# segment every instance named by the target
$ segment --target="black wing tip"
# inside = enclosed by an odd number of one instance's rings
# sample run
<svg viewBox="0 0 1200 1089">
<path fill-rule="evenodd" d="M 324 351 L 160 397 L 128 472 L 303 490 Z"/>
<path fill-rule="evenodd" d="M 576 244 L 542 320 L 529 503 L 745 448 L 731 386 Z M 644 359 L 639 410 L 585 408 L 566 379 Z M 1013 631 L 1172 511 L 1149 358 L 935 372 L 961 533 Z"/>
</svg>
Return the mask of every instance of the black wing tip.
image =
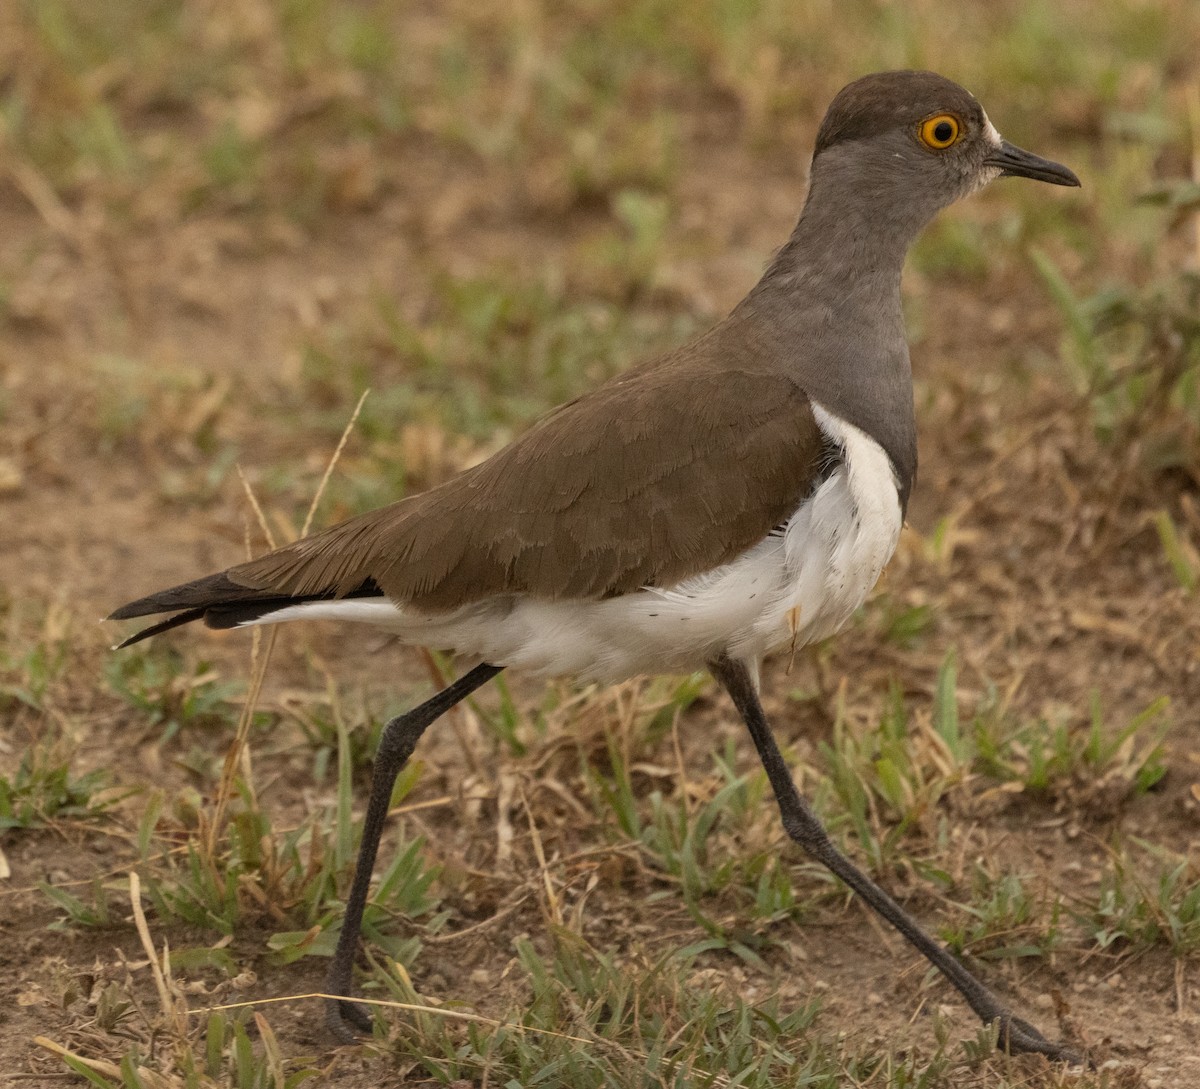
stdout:
<svg viewBox="0 0 1200 1089">
<path fill-rule="evenodd" d="M 131 619 L 161 611 L 149 603 L 149 599 L 141 599 L 127 604 L 115 610 L 104 618 L 104 622 Z"/>
<path fill-rule="evenodd" d="M 107 619 L 112 620 L 124 620 L 155 614 L 202 608 L 241 598 L 261 596 L 263 592 L 232 581 L 225 572 L 220 572 L 162 590 L 123 605 L 113 611 Z"/>
<path fill-rule="evenodd" d="M 121 650 L 173 628 L 183 625 L 204 617 L 206 611 L 206 607 L 197 607 L 174 615 L 138 631 L 115 645 L 112 650 Z M 115 613 L 107 619 L 124 619 Z"/>
<path fill-rule="evenodd" d="M 137 632 L 116 645 L 113 649 L 122 649 L 176 627 L 202 619 L 209 628 L 220 629 L 238 627 L 290 606 L 335 597 L 332 592 L 304 595 L 284 595 L 248 588 L 232 582 L 223 572 L 130 602 L 113 611 L 105 621 L 120 621 L 166 612 L 176 613 Z M 357 588 L 344 596 L 350 598 L 384 596 L 373 579 L 367 579 Z M 201 603 L 195 604 L 197 597 L 201 598 Z"/>
<path fill-rule="evenodd" d="M 112 650 L 120 650 L 170 630 L 201 619 L 210 629 L 229 629 L 250 622 L 286 606 L 289 602 L 272 601 L 264 604 L 247 603 L 228 606 L 201 606 L 185 610 L 142 629 L 113 646 Z M 113 614 L 109 619 L 121 619 L 128 618 Z"/>
</svg>

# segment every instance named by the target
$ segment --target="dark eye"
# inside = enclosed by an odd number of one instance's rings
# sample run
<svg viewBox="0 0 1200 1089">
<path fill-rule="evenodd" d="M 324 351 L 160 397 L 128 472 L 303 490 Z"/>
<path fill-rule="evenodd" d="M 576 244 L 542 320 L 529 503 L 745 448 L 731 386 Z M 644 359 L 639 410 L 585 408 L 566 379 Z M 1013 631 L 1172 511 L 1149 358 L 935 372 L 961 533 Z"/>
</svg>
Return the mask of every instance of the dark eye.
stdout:
<svg viewBox="0 0 1200 1089">
<path fill-rule="evenodd" d="M 919 138 L 928 147 L 935 150 L 943 150 L 954 144 L 960 137 L 962 130 L 958 119 L 952 115 L 946 114 L 940 114 L 923 121 L 918 131 Z"/>
</svg>

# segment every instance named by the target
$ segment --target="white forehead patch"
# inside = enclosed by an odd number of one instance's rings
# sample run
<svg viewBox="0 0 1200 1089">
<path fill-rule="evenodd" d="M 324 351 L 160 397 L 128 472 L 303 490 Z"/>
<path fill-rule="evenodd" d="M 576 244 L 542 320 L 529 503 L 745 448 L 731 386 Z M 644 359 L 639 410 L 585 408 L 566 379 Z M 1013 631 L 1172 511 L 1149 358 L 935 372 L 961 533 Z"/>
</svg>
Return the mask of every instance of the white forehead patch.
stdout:
<svg viewBox="0 0 1200 1089">
<path fill-rule="evenodd" d="M 969 192 L 977 191 L 1000 176 L 1001 168 L 992 166 L 983 168 L 975 177 L 974 182 Z M 999 148 L 1003 142 L 1003 138 L 987 116 L 985 111 L 983 118 L 984 126 L 984 141 L 995 148 Z"/>
</svg>

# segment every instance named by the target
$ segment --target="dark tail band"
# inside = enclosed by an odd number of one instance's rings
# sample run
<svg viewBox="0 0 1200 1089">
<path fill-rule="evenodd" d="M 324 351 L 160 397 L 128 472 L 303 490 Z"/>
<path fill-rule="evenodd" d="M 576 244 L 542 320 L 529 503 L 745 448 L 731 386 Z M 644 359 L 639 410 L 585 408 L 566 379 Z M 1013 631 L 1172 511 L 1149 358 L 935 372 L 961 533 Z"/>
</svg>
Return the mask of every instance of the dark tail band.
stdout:
<svg viewBox="0 0 1200 1089">
<path fill-rule="evenodd" d="M 121 649 L 179 626 L 201 619 L 209 628 L 228 629 L 248 623 L 290 606 L 307 602 L 333 599 L 337 595 L 330 593 L 295 596 L 281 595 L 270 590 L 247 587 L 234 582 L 222 572 L 143 597 L 118 608 L 106 619 L 122 620 L 168 612 L 177 613 L 146 628 L 120 642 L 115 649 Z M 343 597 L 356 598 L 383 596 L 376 583 L 368 578 L 358 589 Z"/>
</svg>

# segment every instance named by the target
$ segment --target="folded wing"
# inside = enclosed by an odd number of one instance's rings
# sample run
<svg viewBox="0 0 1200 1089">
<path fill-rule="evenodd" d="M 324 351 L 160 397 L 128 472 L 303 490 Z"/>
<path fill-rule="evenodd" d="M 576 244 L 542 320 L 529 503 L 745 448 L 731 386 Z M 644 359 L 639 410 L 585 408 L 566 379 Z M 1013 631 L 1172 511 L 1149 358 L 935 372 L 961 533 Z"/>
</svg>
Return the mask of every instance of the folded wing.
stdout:
<svg viewBox="0 0 1200 1089">
<path fill-rule="evenodd" d="M 601 599 L 651 586 L 668 586 L 729 561 L 789 518 L 809 492 L 830 452 L 804 392 L 778 370 L 724 367 L 719 336 L 710 335 L 670 357 L 626 373 L 549 415 L 496 455 L 436 488 L 373 511 L 229 569 L 131 602 L 112 613 L 113 620 L 178 611 L 134 640 L 198 618 L 215 627 L 230 627 L 300 601 L 384 595 L 395 603 L 437 612 L 508 593 L 551 599 Z"/>
</svg>

